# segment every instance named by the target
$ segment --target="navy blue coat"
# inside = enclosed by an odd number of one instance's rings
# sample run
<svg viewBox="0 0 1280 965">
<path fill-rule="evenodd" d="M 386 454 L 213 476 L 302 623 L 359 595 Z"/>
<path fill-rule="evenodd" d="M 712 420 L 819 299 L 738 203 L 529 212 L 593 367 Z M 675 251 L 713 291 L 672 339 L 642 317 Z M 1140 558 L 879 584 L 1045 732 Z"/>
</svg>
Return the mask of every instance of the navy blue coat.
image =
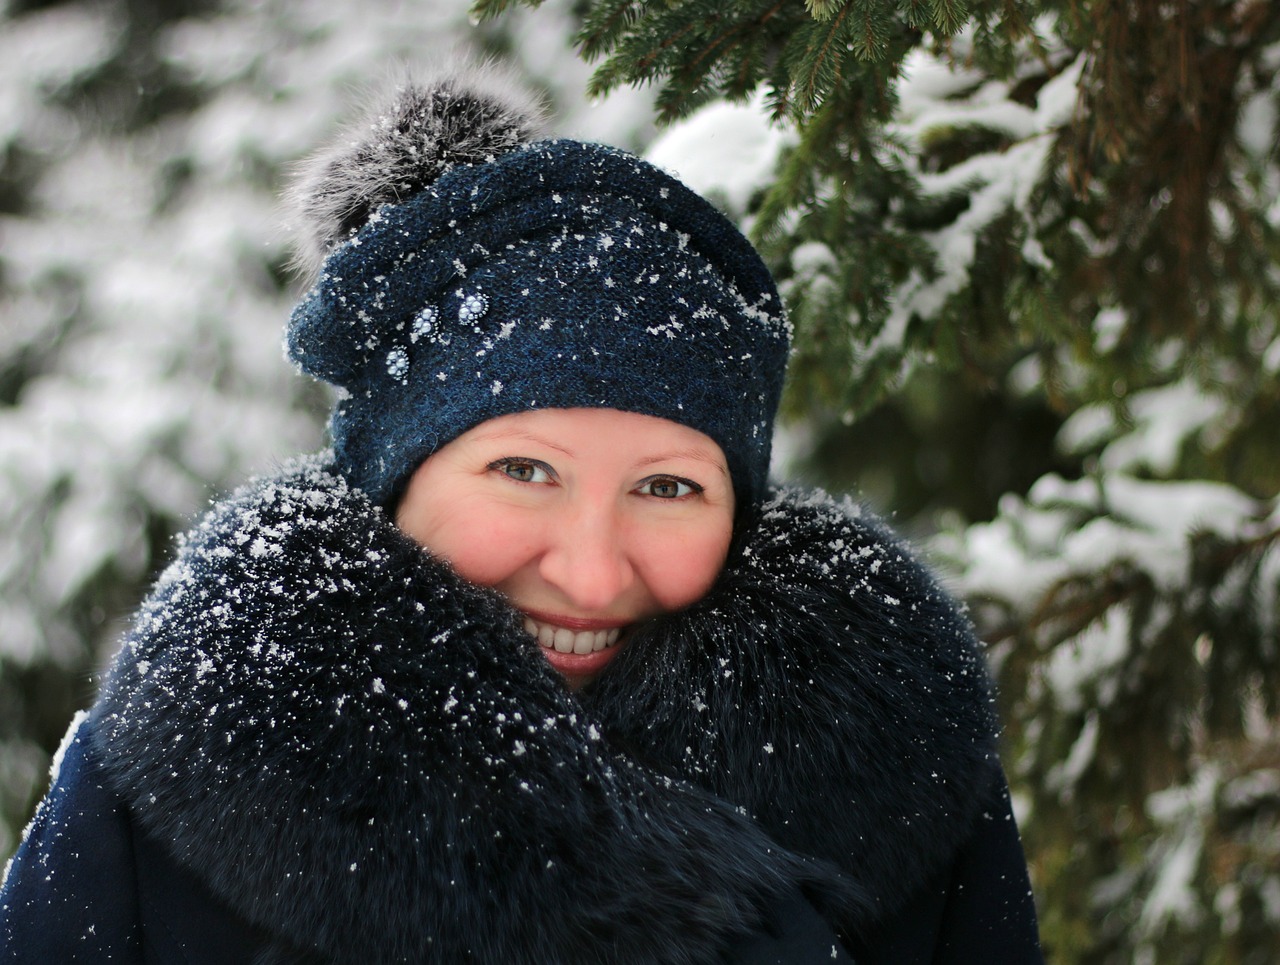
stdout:
<svg viewBox="0 0 1280 965">
<path fill-rule="evenodd" d="M 1033 900 L 995 746 L 988 681 L 968 626 L 933 580 L 875 520 L 821 497 L 781 493 L 742 529 L 722 578 L 701 603 L 643 628 L 589 692 L 567 693 L 500 597 L 464 583 L 402 536 L 380 511 L 314 463 L 280 479 L 256 482 L 219 507 L 189 536 L 141 612 L 92 711 L 72 728 L 51 787 L 9 869 L 0 896 L 0 962 L 244 962 L 1040 962 Z"/>
</svg>

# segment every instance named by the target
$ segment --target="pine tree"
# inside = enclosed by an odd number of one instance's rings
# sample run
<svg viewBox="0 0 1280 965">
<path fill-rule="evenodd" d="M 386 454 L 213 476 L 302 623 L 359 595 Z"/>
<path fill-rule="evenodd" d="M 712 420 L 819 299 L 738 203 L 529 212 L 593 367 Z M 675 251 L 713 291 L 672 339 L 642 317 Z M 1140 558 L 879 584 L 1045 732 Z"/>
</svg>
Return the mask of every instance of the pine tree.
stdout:
<svg viewBox="0 0 1280 965">
<path fill-rule="evenodd" d="M 1009 722 L 1005 754 L 1022 812 L 1047 951 L 1055 962 L 1268 962 L 1280 959 L 1280 454 L 1280 216 L 1280 7 L 1265 0 L 954 2 L 940 0 L 583 0 L 578 44 L 599 94 L 625 84 L 654 87 L 658 117 L 689 136 L 723 102 L 763 105 L 783 146 L 738 215 L 765 252 L 783 285 L 798 332 L 786 410 L 811 438 L 810 472 L 870 482 L 915 527 L 943 526 L 930 545 L 949 565 L 990 648 Z M 476 14 L 496 17 L 517 0 L 476 0 Z"/>
</svg>

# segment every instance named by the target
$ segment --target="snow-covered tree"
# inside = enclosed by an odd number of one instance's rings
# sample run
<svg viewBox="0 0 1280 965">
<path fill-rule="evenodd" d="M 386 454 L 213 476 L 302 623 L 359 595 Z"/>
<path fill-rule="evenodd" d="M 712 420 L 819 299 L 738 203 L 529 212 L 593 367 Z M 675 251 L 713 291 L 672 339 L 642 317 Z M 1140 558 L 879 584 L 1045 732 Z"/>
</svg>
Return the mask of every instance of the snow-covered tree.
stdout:
<svg viewBox="0 0 1280 965">
<path fill-rule="evenodd" d="M 874 0 L 590 0 L 577 38 L 598 94 L 631 83 L 651 85 L 668 130 L 650 153 L 727 204 L 761 243 L 784 285 L 798 333 L 788 400 L 795 466 L 826 479 L 858 482 L 932 538 L 988 642 L 1009 721 L 1006 755 L 1018 793 L 1050 958 L 1062 962 L 1269 962 L 1280 958 L 1280 327 L 1280 6 L 1265 0 L 1037 0 L 1033 2 Z M 476 0 L 477 13 L 496 16 L 517 0 Z"/>
</svg>

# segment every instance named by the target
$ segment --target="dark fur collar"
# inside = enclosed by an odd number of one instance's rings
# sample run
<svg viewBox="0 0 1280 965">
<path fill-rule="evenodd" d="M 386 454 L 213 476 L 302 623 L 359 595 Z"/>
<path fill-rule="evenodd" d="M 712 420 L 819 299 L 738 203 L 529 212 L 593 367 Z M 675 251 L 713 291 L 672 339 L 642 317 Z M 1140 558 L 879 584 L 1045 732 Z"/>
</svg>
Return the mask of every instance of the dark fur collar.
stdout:
<svg viewBox="0 0 1280 965">
<path fill-rule="evenodd" d="M 311 460 L 276 479 L 253 483 L 216 508 L 188 537 L 141 612 L 94 710 L 94 725 L 111 778 L 145 827 L 247 919 L 337 960 L 704 962 L 798 884 L 847 930 L 865 929 L 949 856 L 971 821 L 994 766 L 994 729 L 987 678 L 968 625 L 938 586 L 879 523 L 825 497 L 782 492 L 744 526 L 722 577 L 703 602 L 644 627 L 589 694 L 570 695 L 498 596 L 465 583 L 407 539 L 361 494 Z"/>
</svg>

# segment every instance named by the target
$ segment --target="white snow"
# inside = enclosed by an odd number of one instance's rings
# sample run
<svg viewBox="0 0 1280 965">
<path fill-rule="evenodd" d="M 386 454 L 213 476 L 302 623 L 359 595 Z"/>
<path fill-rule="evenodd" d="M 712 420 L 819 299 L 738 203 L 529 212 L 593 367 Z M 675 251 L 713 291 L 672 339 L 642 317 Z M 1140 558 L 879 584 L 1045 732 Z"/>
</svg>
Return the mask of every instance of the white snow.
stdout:
<svg viewBox="0 0 1280 965">
<path fill-rule="evenodd" d="M 1256 92 L 1244 101 L 1237 122 L 1237 134 L 1243 147 L 1256 158 L 1265 159 L 1274 149 L 1277 137 L 1277 123 L 1278 111 L 1274 91 L 1266 90 Z"/>
<path fill-rule="evenodd" d="M 938 277 L 928 280 L 915 276 L 900 287 L 887 324 L 871 348 L 878 350 L 895 350 L 902 346 L 907 324 L 913 315 L 931 317 L 945 305 L 947 300 L 966 286 L 975 254 L 978 235 L 997 218 L 1012 210 L 1026 212 L 1028 195 L 1040 180 L 1052 141 L 1046 134 L 1040 134 L 1011 147 L 1005 153 L 977 155 L 937 175 L 919 175 L 926 193 L 945 195 L 962 191 L 968 195 L 969 207 L 951 225 L 922 237 L 934 248 L 939 270 Z"/>
<path fill-rule="evenodd" d="M 1064 802 L 1068 802 L 1072 799 L 1074 787 L 1094 759 L 1100 727 L 1099 716 L 1095 711 L 1086 715 L 1084 724 L 1066 759 L 1052 768 L 1047 776 L 1048 786 L 1060 794 Z"/>
<path fill-rule="evenodd" d="M 920 171 L 912 154 L 906 155 L 925 194 L 942 197 L 963 193 L 969 205 L 952 223 L 923 237 L 934 249 L 939 274 L 929 280 L 913 272 L 897 289 L 886 324 L 869 344 L 869 352 L 901 353 L 912 316 L 931 317 L 968 284 L 978 236 L 998 218 L 1015 211 L 1026 224 L 1021 248 L 1024 259 L 1047 268 L 1052 267 L 1043 246 L 1035 239 L 1035 209 L 1028 203 L 1033 189 L 1041 181 L 1056 132 L 1072 117 L 1076 84 L 1084 59 L 1067 66 L 1040 89 L 1034 109 L 1009 99 L 1009 86 L 1002 82 L 981 82 L 973 71 L 946 63 L 918 50 L 907 60 L 898 113 L 889 133 L 913 149 L 928 141 L 934 132 L 959 127 L 973 127 L 1002 134 L 1010 140 L 1008 147 L 977 154 L 938 173 Z"/>
<path fill-rule="evenodd" d="M 1155 878 L 1142 905 L 1137 928 L 1139 934 L 1148 937 L 1158 934 L 1165 924 L 1171 921 L 1193 926 L 1203 918 L 1204 910 L 1195 891 L 1199 865 L 1202 859 L 1206 829 L 1211 821 L 1215 796 L 1222 780 L 1218 765 L 1210 764 L 1200 768 L 1189 785 L 1171 788 L 1149 796 L 1146 807 L 1151 818 L 1167 832 L 1164 836 L 1156 839 L 1149 861 L 1155 870 Z"/>
<path fill-rule="evenodd" d="M 1074 577 L 1101 572 L 1116 563 L 1131 563 L 1148 574 L 1164 592 L 1186 585 L 1190 575 L 1190 537 L 1199 530 L 1241 539 L 1257 531 L 1263 507 L 1230 485 L 1203 481 L 1156 481 L 1116 473 L 1070 481 L 1051 474 L 1035 483 L 1025 500 L 1011 495 L 1002 499 L 998 518 L 958 533 L 944 534 L 935 541 L 936 550 L 959 566 L 960 592 L 977 597 L 1007 600 L 1020 609 L 1030 610 L 1051 586 Z"/>
<path fill-rule="evenodd" d="M 1099 353 L 1105 354 L 1115 348 L 1129 322 L 1128 313 L 1125 309 L 1113 306 L 1100 310 L 1095 317 L 1093 325 L 1095 345 Z"/>
<path fill-rule="evenodd" d="M 649 161 L 672 172 L 696 191 L 718 202 L 732 216 L 741 217 L 747 210 L 751 198 L 771 183 L 778 157 L 785 147 L 795 141 L 794 133 L 770 123 L 762 93 L 746 104 L 713 103 L 669 127 L 646 149 L 645 156 Z"/>
<path fill-rule="evenodd" d="M 1116 672 L 1130 653 L 1131 617 L 1127 607 L 1113 607 L 1074 639 L 1056 647 L 1044 667 L 1045 681 L 1053 693 L 1057 707 L 1064 713 L 1079 713 L 1092 706 L 1107 708 L 1117 696 L 1120 679 Z M 1095 712 L 1087 722 L 1080 740 L 1063 766 L 1062 778 L 1065 784 L 1073 784 L 1090 761 L 1097 737 L 1098 720 Z"/>
</svg>

